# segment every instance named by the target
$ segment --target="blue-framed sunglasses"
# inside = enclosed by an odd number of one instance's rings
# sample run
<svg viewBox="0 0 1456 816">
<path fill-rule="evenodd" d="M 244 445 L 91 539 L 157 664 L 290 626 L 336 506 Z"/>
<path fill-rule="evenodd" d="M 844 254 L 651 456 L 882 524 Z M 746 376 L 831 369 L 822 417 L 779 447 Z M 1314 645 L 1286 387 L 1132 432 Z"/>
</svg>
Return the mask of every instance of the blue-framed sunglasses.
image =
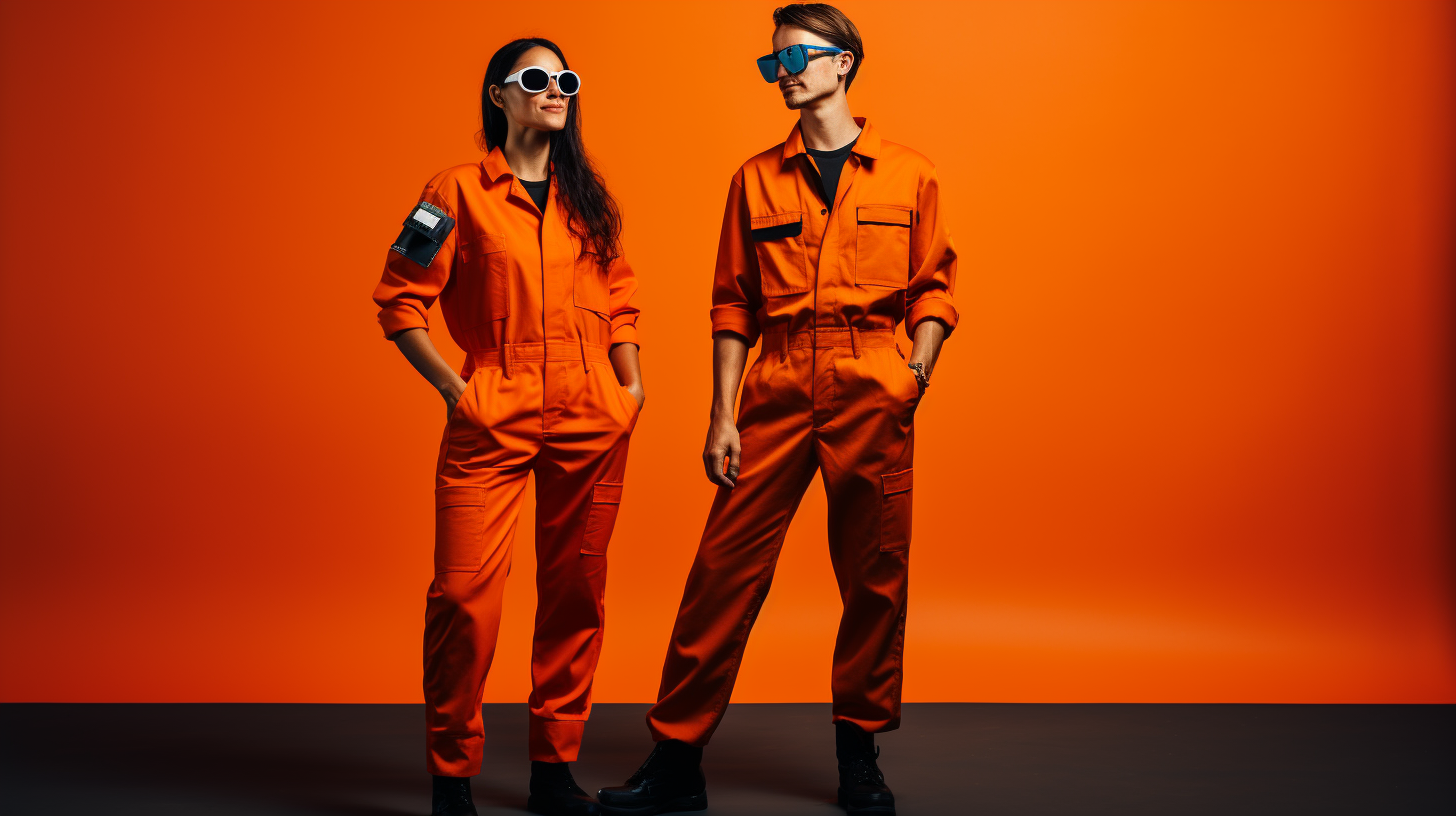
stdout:
<svg viewBox="0 0 1456 816">
<path fill-rule="evenodd" d="M 790 75 L 797 74 L 804 70 L 811 59 L 843 53 L 845 49 L 805 44 L 796 44 L 774 53 L 758 58 L 756 62 L 762 76 L 766 82 L 777 82 L 777 66 L 781 64 Z M 810 55 L 809 51 L 820 51 L 825 53 Z"/>
</svg>

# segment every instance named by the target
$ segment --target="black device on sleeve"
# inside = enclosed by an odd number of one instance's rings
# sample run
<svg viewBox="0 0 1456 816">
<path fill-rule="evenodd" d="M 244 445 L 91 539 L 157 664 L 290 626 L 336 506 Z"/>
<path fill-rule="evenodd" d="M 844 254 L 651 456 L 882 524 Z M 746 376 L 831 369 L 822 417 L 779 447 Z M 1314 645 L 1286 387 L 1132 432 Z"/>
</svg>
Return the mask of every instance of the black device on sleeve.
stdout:
<svg viewBox="0 0 1456 816">
<path fill-rule="evenodd" d="M 411 212 L 403 223 L 404 227 L 391 249 L 401 254 L 424 267 L 429 266 L 455 225 L 455 220 L 439 208 L 426 202 L 420 202 Z"/>
</svg>

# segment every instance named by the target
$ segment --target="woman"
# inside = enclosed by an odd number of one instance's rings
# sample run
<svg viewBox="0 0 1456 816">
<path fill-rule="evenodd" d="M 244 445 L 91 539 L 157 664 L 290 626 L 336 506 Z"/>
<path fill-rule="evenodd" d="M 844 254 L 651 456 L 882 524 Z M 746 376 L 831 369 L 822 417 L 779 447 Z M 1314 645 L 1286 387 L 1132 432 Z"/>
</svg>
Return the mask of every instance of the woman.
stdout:
<svg viewBox="0 0 1456 816">
<path fill-rule="evenodd" d="M 434 776 L 433 815 L 474 814 L 468 777 L 480 772 L 482 760 L 481 694 L 496 644 L 503 588 L 526 477 L 535 473 L 538 602 L 533 643 L 529 738 L 532 772 L 528 808 L 535 813 L 597 813 L 597 803 L 574 783 L 567 763 L 577 757 L 602 637 L 605 554 L 622 493 L 628 442 L 644 399 L 636 339 L 635 275 L 621 256 L 619 210 L 585 153 L 580 136 L 580 80 L 554 43 L 536 38 L 511 41 L 488 64 L 481 99 L 485 160 L 444 170 L 428 183 L 389 256 L 374 298 L 385 335 L 442 395 L 448 408 L 435 478 L 435 576 L 427 594 L 424 679 L 427 719 L 427 766 Z M 438 295 L 449 334 L 469 356 L 457 377 L 428 339 L 426 311 Z"/>
</svg>

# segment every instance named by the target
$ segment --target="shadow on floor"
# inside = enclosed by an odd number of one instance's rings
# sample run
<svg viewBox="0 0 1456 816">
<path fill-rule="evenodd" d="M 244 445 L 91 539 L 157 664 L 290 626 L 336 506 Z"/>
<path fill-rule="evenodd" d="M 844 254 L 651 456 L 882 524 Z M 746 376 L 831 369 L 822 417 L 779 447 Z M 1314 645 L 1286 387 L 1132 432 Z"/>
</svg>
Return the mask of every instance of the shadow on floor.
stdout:
<svg viewBox="0 0 1456 816">
<path fill-rule="evenodd" d="M 902 730 L 879 736 L 883 766 L 904 814 L 1169 815 L 1446 814 L 1456 812 L 1456 708 L 1448 706 L 907 704 Z M 399 816 L 427 813 L 429 781 L 423 767 L 422 707 L 405 705 L 129 704 L 9 704 L 0 706 L 0 811 L 11 815 L 99 811 L 116 814 Z M 836 775 L 828 704 L 733 705 L 705 755 L 711 814 L 832 814 Z M 524 705 L 487 705 L 487 759 L 472 785 L 482 814 L 523 814 L 529 773 Z M 588 791 L 625 781 L 652 748 L 643 720 L 645 704 L 596 705 L 574 774 Z"/>
</svg>

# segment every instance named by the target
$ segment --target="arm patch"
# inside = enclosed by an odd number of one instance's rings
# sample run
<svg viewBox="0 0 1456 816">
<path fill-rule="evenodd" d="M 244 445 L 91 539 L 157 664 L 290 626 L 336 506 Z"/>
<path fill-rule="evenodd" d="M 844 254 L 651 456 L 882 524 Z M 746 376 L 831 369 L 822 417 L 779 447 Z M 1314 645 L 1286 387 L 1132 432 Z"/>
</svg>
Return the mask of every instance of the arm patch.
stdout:
<svg viewBox="0 0 1456 816">
<path fill-rule="evenodd" d="M 403 229 L 391 249 L 424 267 L 430 266 L 441 246 L 453 229 L 456 221 L 439 208 L 426 202 L 420 202 L 410 213 L 403 223 Z"/>
</svg>

